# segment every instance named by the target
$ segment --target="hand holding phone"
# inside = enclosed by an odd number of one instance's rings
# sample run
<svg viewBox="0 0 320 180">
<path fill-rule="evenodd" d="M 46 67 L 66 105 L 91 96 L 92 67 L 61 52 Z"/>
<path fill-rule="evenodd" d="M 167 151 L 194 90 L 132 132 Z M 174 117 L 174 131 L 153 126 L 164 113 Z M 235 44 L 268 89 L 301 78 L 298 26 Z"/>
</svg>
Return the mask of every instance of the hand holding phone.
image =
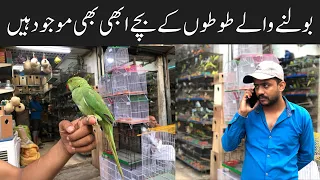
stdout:
<svg viewBox="0 0 320 180">
<path fill-rule="evenodd" d="M 256 94 L 254 88 L 253 91 L 251 98 L 249 98 L 248 97 L 247 102 L 250 106 L 252 109 L 254 107 L 258 100 L 258 98 Z"/>
<path fill-rule="evenodd" d="M 254 89 L 252 90 L 246 90 L 245 94 L 244 95 L 241 100 L 239 110 L 238 109 L 239 114 L 245 117 L 259 104 L 258 98 L 256 94 Z"/>
</svg>

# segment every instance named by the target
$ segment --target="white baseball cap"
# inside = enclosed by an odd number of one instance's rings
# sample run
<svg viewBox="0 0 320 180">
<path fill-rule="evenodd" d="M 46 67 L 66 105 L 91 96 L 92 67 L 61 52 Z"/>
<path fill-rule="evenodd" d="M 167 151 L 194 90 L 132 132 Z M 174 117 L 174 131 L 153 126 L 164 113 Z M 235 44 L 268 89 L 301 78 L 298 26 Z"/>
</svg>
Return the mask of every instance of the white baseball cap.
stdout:
<svg viewBox="0 0 320 180">
<path fill-rule="evenodd" d="M 273 61 L 262 61 L 261 63 L 257 65 L 255 72 L 254 72 L 251 74 L 246 75 L 243 79 L 243 83 L 252 83 L 254 79 L 264 80 L 268 79 L 275 78 L 275 77 L 283 81 L 284 81 L 284 73 L 283 69 L 281 65 Z"/>
</svg>

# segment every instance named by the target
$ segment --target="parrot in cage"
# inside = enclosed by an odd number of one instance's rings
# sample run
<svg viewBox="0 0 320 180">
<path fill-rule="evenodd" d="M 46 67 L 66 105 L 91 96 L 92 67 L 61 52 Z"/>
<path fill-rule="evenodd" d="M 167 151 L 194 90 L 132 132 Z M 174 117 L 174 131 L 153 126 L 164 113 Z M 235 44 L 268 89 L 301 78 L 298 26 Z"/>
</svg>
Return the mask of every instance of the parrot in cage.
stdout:
<svg viewBox="0 0 320 180">
<path fill-rule="evenodd" d="M 112 151 L 115 160 L 117 165 L 118 170 L 123 179 L 123 173 L 121 168 L 116 150 L 116 148 L 113 137 L 113 123 L 116 121 L 100 95 L 89 85 L 86 79 L 77 76 L 70 78 L 67 82 L 67 87 L 72 93 L 72 99 L 78 107 L 82 114 L 89 116 L 93 116 L 97 119 L 97 123 L 101 126 L 104 132 L 105 136 Z"/>
</svg>

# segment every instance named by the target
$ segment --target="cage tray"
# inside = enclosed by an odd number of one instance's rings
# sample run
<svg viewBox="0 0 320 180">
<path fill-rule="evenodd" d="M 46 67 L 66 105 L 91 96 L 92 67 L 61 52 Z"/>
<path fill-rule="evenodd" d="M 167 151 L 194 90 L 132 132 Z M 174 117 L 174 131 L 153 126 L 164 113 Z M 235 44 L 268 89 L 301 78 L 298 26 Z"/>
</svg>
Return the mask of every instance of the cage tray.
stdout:
<svg viewBox="0 0 320 180">
<path fill-rule="evenodd" d="M 157 176 L 150 178 L 146 179 L 149 180 L 165 180 L 163 179 L 168 180 L 175 180 L 175 175 L 168 173 L 163 173 L 165 174 L 161 174 Z"/>
<path fill-rule="evenodd" d="M 141 154 L 137 153 L 127 150 L 119 150 L 117 151 L 119 162 L 129 166 L 132 165 L 142 162 Z M 113 159 L 114 159 L 114 156 L 112 154 L 104 153 L 104 155 L 105 155 Z M 130 158 L 130 157 L 134 157 L 135 158 Z M 122 152 L 125 151 L 127 152 Z M 128 155 L 129 154 L 131 155 Z"/>
</svg>

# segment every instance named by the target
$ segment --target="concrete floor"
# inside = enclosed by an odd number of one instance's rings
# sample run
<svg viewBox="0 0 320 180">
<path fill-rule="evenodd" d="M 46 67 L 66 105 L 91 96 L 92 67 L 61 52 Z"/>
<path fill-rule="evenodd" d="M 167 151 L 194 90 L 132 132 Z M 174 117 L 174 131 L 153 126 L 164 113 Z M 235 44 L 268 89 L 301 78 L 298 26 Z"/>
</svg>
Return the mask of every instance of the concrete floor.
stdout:
<svg viewBox="0 0 320 180">
<path fill-rule="evenodd" d="M 98 169 L 91 165 L 91 157 L 84 157 L 77 154 L 75 154 L 67 163 L 60 173 L 58 174 L 54 180 L 100 180 L 100 174 Z M 210 174 L 208 173 L 200 173 L 187 165 L 183 162 L 177 159 L 176 162 L 176 180 L 209 180 L 210 178 Z M 48 142 L 44 143 L 43 147 L 40 151 L 41 156 L 42 156 L 48 152 L 49 150 L 57 141 L 53 142 Z"/>
<path fill-rule="evenodd" d="M 208 173 L 201 173 L 195 170 L 189 166 L 187 165 L 183 162 L 177 159 L 176 160 L 176 180 L 209 180 L 210 178 L 210 174 Z"/>
</svg>

